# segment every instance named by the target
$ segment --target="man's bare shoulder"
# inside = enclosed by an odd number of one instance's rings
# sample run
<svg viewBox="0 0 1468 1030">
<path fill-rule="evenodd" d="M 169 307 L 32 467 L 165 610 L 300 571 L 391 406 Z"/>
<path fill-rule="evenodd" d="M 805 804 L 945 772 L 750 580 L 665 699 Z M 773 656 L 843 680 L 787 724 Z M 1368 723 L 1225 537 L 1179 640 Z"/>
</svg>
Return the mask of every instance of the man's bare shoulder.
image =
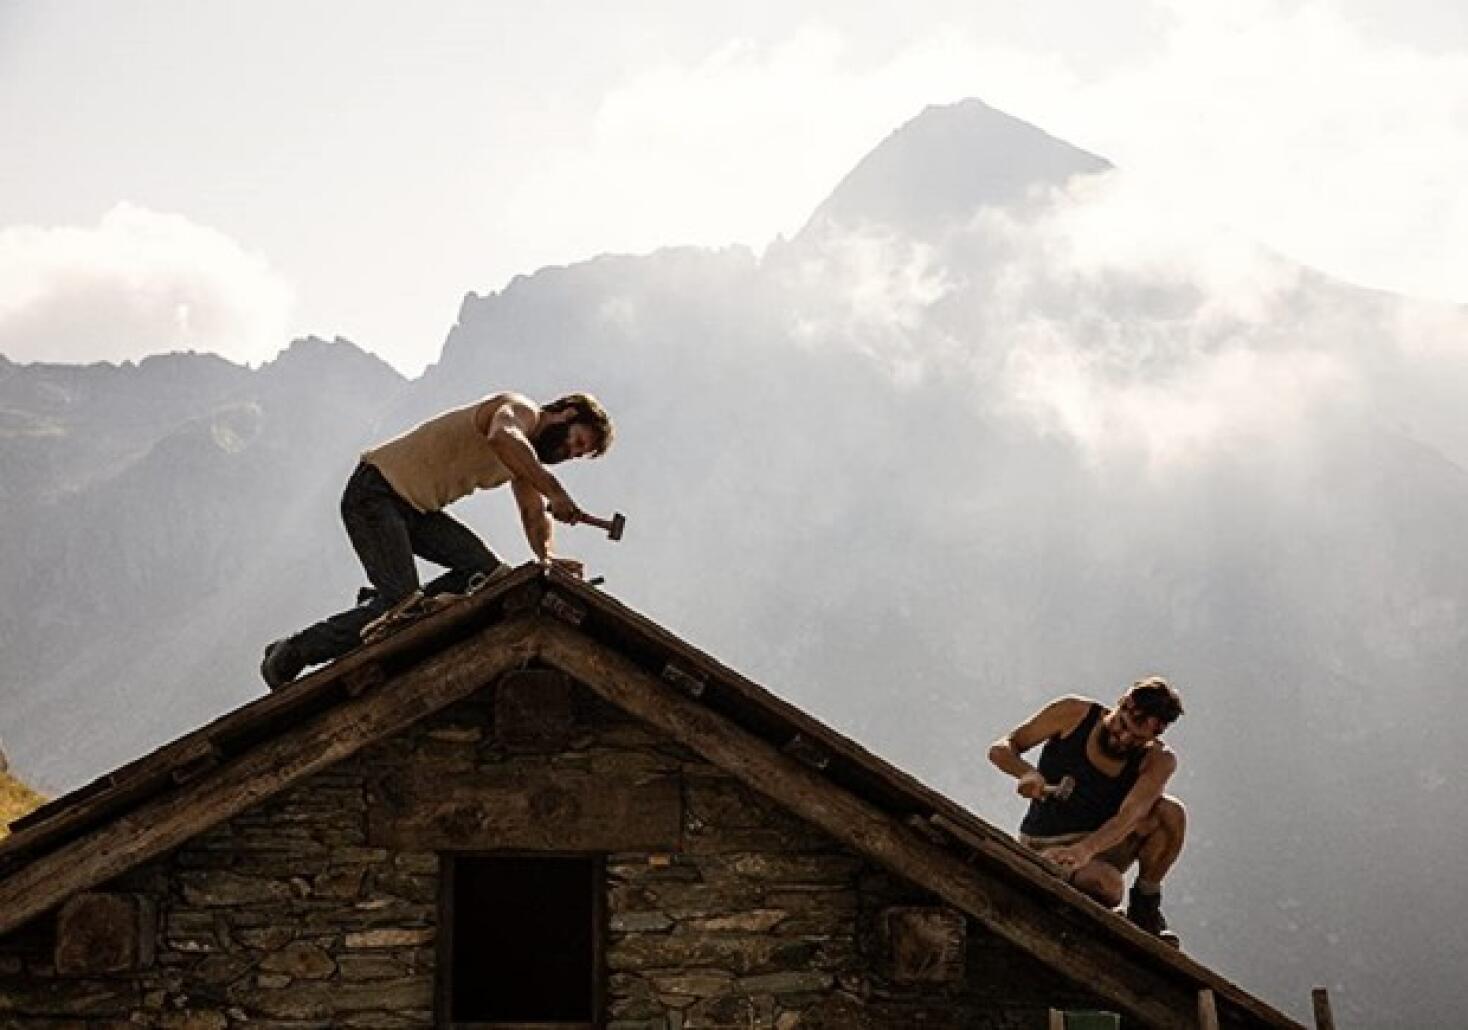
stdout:
<svg viewBox="0 0 1468 1030">
<path fill-rule="evenodd" d="M 1147 753 L 1143 759 L 1143 767 L 1153 767 L 1170 771 L 1175 770 L 1178 764 L 1178 755 L 1164 740 L 1156 739 L 1147 747 Z"/>
<path fill-rule="evenodd" d="M 1069 694 L 1058 697 L 1051 701 L 1046 707 L 1050 710 L 1063 715 L 1074 713 L 1078 715 L 1089 711 L 1092 706 L 1100 703 L 1093 699 L 1082 695 Z"/>
<path fill-rule="evenodd" d="M 1054 736 L 1065 736 L 1081 722 L 1093 703 L 1090 699 L 1075 695 L 1063 695 L 1052 700 L 1039 709 L 1017 732 L 1026 739 L 1033 737 L 1035 742 Z"/>
<path fill-rule="evenodd" d="M 539 405 L 522 394 L 510 390 L 489 395 L 480 401 L 475 411 L 475 422 L 482 431 L 487 431 L 498 414 L 503 411 L 519 425 L 521 429 L 528 430 L 533 426 L 540 413 Z"/>
<path fill-rule="evenodd" d="M 1080 695 L 1071 694 L 1061 696 L 1052 701 L 1049 707 L 1052 719 L 1062 735 L 1067 735 L 1079 725 L 1097 702 L 1091 698 Z"/>
</svg>

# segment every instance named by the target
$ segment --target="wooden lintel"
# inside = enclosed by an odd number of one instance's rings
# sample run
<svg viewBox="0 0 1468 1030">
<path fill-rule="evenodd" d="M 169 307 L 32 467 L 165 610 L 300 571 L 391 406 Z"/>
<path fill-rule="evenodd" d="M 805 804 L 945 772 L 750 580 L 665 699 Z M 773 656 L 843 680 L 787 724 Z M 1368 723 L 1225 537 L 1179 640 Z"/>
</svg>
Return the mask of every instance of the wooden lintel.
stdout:
<svg viewBox="0 0 1468 1030">
<path fill-rule="evenodd" d="M 344 759 L 371 742 L 398 731 L 468 695 L 533 656 L 539 646 L 538 631 L 530 619 L 518 618 L 492 627 L 441 652 L 396 678 L 393 691 L 374 691 L 342 702 L 202 775 L 186 788 L 155 797 L 131 812 L 28 863 L 0 883 L 0 936 L 18 927 L 70 895 L 96 885 L 228 819 L 306 777 Z"/>
<path fill-rule="evenodd" d="M 1090 989 L 1147 1026 L 1172 1028 L 1191 1024 L 1195 1016 L 1195 989 L 1076 929 L 1075 925 L 1031 896 L 996 877 L 983 876 L 955 856 L 922 840 L 895 818 L 831 784 L 825 778 L 727 720 L 673 691 L 619 654 L 561 626 L 547 625 L 543 631 L 541 660 L 569 674 L 612 703 L 656 727 L 784 807 L 865 856 L 930 891 L 1049 966 Z"/>
<path fill-rule="evenodd" d="M 369 845 L 417 851 L 520 849 L 574 852 L 675 852 L 681 850 L 683 817 L 681 782 L 676 773 L 598 773 L 569 769 L 538 769 L 531 775 L 502 763 L 465 774 L 426 769 L 395 775 L 392 792 L 385 792 L 368 808 L 367 837 Z"/>
</svg>

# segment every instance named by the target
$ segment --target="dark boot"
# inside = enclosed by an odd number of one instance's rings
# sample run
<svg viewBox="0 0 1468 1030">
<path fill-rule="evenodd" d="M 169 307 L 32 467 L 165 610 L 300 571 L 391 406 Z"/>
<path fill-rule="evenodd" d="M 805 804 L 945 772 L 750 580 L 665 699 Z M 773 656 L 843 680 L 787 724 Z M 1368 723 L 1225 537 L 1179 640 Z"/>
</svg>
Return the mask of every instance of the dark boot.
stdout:
<svg viewBox="0 0 1468 1030">
<path fill-rule="evenodd" d="M 1126 916 L 1138 928 L 1157 937 L 1172 946 L 1177 946 L 1179 942 L 1177 935 L 1169 930 L 1167 922 L 1160 909 L 1161 893 L 1147 893 L 1140 891 L 1135 887 L 1130 888 Z"/>
<path fill-rule="evenodd" d="M 292 682 L 300 673 L 306 664 L 291 638 L 283 638 L 272 643 L 266 647 L 260 666 L 260 672 L 269 689 L 273 691 L 278 690 Z"/>
</svg>

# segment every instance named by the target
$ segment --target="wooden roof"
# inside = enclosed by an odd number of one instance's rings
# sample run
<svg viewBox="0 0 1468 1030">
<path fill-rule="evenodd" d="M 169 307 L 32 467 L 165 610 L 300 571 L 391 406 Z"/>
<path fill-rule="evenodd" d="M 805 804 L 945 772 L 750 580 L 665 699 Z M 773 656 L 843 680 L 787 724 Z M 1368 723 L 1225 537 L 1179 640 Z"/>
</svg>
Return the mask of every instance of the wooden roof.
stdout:
<svg viewBox="0 0 1468 1030">
<path fill-rule="evenodd" d="M 560 669 L 612 702 L 649 722 L 873 861 L 938 895 L 998 934 L 1150 1027 L 1196 1026 L 1198 991 L 1212 990 L 1223 1027 L 1299 1027 L 1297 1023 L 1199 963 L 1156 940 L 1065 884 L 1008 835 L 603 593 L 567 575 L 531 564 L 462 602 L 371 647 L 353 652 L 281 691 L 262 697 L 16 821 L 0 847 L 0 936 L 49 910 L 73 893 L 95 886 L 489 684 L 505 671 L 537 663 Z"/>
</svg>

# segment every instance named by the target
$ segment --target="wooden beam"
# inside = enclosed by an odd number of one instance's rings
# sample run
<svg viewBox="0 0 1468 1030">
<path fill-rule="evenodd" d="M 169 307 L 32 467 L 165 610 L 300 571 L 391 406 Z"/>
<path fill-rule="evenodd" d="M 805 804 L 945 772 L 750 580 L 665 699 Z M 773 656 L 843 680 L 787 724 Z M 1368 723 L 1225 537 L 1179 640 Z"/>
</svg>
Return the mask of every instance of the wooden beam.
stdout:
<svg viewBox="0 0 1468 1030">
<path fill-rule="evenodd" d="M 1312 1006 L 1316 1030 L 1335 1030 L 1335 1026 L 1327 989 L 1323 987 L 1317 987 L 1312 990 Z"/>
<path fill-rule="evenodd" d="M 368 845 L 416 851 L 518 849 L 568 852 L 679 851 L 682 844 L 683 810 L 681 782 L 677 773 L 591 771 L 550 767 L 527 773 L 504 762 L 465 773 L 426 767 L 395 774 L 391 790 L 367 806 Z"/>
<path fill-rule="evenodd" d="M 982 876 L 952 854 L 921 839 L 898 820 L 834 786 L 814 771 L 665 685 L 633 663 L 568 628 L 550 624 L 543 627 L 541 660 L 567 673 L 610 702 L 653 725 L 782 806 L 826 831 L 832 837 L 907 879 L 930 890 L 1001 937 L 1104 998 L 1146 1026 L 1172 1028 L 1193 1025 L 1196 999 L 1191 986 L 1179 984 L 1095 941 L 1062 916 L 1041 906 L 1035 899 L 994 878 Z"/>
<path fill-rule="evenodd" d="M 31 862 L 0 883 L 0 935 L 8 933 L 75 892 L 96 886 L 261 802 L 302 779 L 348 757 L 367 744 L 398 731 L 472 693 L 533 656 L 539 643 L 533 622 L 518 617 L 484 631 L 444 651 L 396 678 L 391 689 L 375 691 L 341 701 L 338 705 L 199 776 L 186 787 L 153 798 L 135 810 Z"/>
<path fill-rule="evenodd" d="M 357 649 L 292 683 L 288 689 L 272 692 L 225 714 L 204 727 L 131 762 L 11 823 L 11 835 L 0 841 L 0 870 L 16 868 L 32 854 L 42 854 L 54 843 L 80 836 L 156 793 L 175 767 L 192 761 L 201 745 L 218 742 L 226 752 L 238 750 L 231 744 L 240 734 L 252 739 L 277 726 L 306 719 L 334 702 L 337 691 L 362 692 L 356 688 L 381 680 L 385 667 L 398 668 L 430 650 L 441 637 L 501 609 L 506 615 L 525 614 L 538 606 L 545 570 L 531 562 L 464 601 L 413 624 L 376 645 Z"/>
<path fill-rule="evenodd" d="M 936 813 L 929 818 L 929 824 L 956 841 L 989 859 L 1007 863 L 1012 856 L 1009 850 L 997 844 L 990 837 L 978 834 L 950 819 L 942 813 Z M 1026 856 L 1026 860 L 1039 867 L 1059 881 L 1064 882 L 1066 873 L 1061 868 L 1037 853 Z"/>
<path fill-rule="evenodd" d="M 1219 1022 L 1215 996 L 1211 989 L 1206 988 L 1199 990 L 1197 998 L 1198 1024 L 1199 1030 L 1219 1030 Z"/>
</svg>

